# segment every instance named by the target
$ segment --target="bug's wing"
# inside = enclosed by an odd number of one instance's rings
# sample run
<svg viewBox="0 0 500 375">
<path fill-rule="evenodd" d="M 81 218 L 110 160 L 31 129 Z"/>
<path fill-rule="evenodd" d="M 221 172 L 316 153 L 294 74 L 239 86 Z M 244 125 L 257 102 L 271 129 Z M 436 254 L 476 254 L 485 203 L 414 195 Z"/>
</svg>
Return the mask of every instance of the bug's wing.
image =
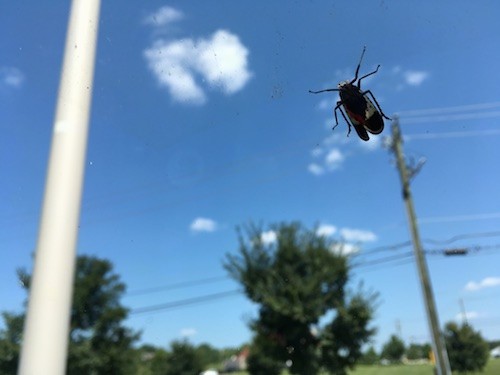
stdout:
<svg viewBox="0 0 500 375">
<path fill-rule="evenodd" d="M 367 132 L 363 126 L 359 124 L 353 123 L 353 125 L 358 135 L 362 140 L 367 141 L 369 140 L 369 136 Z"/>
<path fill-rule="evenodd" d="M 367 131 L 373 134 L 380 134 L 384 128 L 384 124 L 383 119 L 380 113 L 376 108 L 369 98 L 365 95 L 367 105 L 366 112 L 366 119 L 363 125 Z"/>
<path fill-rule="evenodd" d="M 384 123 L 382 118 L 379 112 L 378 112 L 372 116 L 368 119 L 366 120 L 364 125 L 367 131 L 368 131 L 373 134 L 379 134 L 383 131 L 384 127 Z"/>
<path fill-rule="evenodd" d="M 357 134 L 362 140 L 367 141 L 369 140 L 369 136 L 365 128 L 362 124 L 364 121 L 363 117 L 355 114 L 355 113 L 351 111 L 347 108 L 345 108 L 348 117 L 351 123 L 355 129 Z"/>
</svg>

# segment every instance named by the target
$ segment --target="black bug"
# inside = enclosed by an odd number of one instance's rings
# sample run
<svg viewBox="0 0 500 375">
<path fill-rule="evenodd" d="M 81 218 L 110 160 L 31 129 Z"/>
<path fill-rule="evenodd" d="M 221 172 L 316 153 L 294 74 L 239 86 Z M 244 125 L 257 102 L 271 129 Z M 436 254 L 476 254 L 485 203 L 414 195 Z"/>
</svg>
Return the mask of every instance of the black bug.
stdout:
<svg viewBox="0 0 500 375">
<path fill-rule="evenodd" d="M 324 92 L 335 91 L 339 92 L 340 98 L 334 109 L 336 124 L 333 129 L 338 125 L 337 109 L 339 109 L 348 125 L 348 135 L 350 134 L 352 125 L 361 139 L 365 141 L 369 140 L 368 132 L 374 134 L 380 134 L 384 128 L 384 123 L 383 118 L 390 120 L 392 119 L 384 114 L 376 99 L 370 90 L 361 91 L 361 80 L 378 72 L 380 65 L 372 72 L 365 75 L 358 79 L 358 75 L 363 57 L 366 49 L 366 45 L 362 52 L 361 57 L 356 70 L 354 79 L 350 81 L 344 81 L 339 83 L 337 89 L 328 89 L 317 91 L 313 91 L 309 90 L 309 92 L 315 94 Z M 345 109 L 347 116 L 342 109 L 341 106 Z"/>
</svg>

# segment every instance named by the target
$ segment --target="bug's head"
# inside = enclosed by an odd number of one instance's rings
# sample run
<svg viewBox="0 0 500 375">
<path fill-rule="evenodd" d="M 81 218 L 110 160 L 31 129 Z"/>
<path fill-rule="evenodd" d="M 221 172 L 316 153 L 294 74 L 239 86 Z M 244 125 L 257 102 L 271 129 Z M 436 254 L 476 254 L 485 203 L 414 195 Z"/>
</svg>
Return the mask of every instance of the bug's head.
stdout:
<svg viewBox="0 0 500 375">
<path fill-rule="evenodd" d="M 338 89 L 340 89 L 344 88 L 349 85 L 350 85 L 350 81 L 343 81 L 338 84 Z"/>
</svg>

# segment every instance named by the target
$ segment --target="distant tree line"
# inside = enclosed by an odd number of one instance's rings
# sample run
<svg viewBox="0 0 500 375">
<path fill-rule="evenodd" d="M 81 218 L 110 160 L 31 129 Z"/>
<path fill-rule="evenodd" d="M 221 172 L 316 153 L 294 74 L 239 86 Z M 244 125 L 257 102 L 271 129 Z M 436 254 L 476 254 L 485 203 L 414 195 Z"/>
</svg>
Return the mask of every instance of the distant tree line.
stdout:
<svg viewBox="0 0 500 375">
<path fill-rule="evenodd" d="M 469 324 L 465 324 L 459 325 L 453 321 L 446 324 L 443 333 L 446 345 L 451 368 L 454 372 L 461 373 L 465 373 L 475 371 L 482 371 L 486 365 L 490 355 L 489 351 L 500 344 L 499 341 L 486 342 L 482 337 L 479 332 L 474 330 Z M 383 363 L 389 364 L 400 363 L 406 360 L 414 360 L 425 359 L 430 360 L 432 348 L 429 343 L 421 344 L 412 343 L 407 347 L 402 339 L 393 334 L 383 346 L 381 352 L 378 354 L 373 346 L 369 347 L 363 354 L 359 363 L 371 365 Z"/>
<path fill-rule="evenodd" d="M 408 346 L 396 335 L 391 336 L 378 353 L 373 346 L 366 348 L 376 331 L 372 324 L 377 297 L 376 293 L 363 291 L 361 287 L 356 290 L 347 287 L 350 275 L 348 259 L 342 253 L 342 245 L 318 234 L 316 230 L 308 230 L 298 223 L 273 225 L 275 241 L 265 241 L 262 229 L 252 225 L 239 233 L 239 252 L 227 254 L 224 266 L 231 276 L 241 283 L 248 297 L 259 306 L 257 316 L 249 323 L 254 335 L 249 345 L 248 370 L 251 375 L 278 375 L 286 368 L 290 374 L 311 375 L 326 372 L 344 374 L 358 364 L 400 363 L 404 360 L 428 359 L 431 348 L 429 344 L 412 344 Z M 78 256 L 77 262 L 71 321 L 67 373 L 73 375 L 129 375 L 189 375 L 198 374 L 209 367 L 221 368 L 223 362 L 239 352 L 238 348 L 219 350 L 207 344 L 193 345 L 186 340 L 174 341 L 166 349 L 149 345 L 138 346 L 140 334 L 124 325 L 129 312 L 120 302 L 126 288 L 110 261 L 88 256 Z M 499 345 L 498 341 L 489 344 L 470 325 L 451 322 L 446 324 L 443 332 L 452 369 L 458 373 L 482 370 L 487 363 L 490 349 Z M 3 327 L 0 331 L 0 374 L 16 374 L 22 337 L 24 313 L 16 314 L 3 311 Z M 29 291 L 32 276 L 21 269 L 18 276 L 24 288 Z"/>
<path fill-rule="evenodd" d="M 120 300 L 125 290 L 125 285 L 114 271 L 111 262 L 94 257 L 78 256 L 77 262 L 71 321 L 67 373 L 73 375 L 129 375 L 170 375 L 197 374 L 208 366 L 220 363 L 239 351 L 237 348 L 218 350 L 207 344 L 195 346 L 185 341 L 173 341 L 168 350 L 147 345 L 136 348 L 140 334 L 123 325 L 129 310 L 121 305 Z M 4 329 L 0 330 L 0 375 L 17 374 L 24 319 L 24 313 L 17 314 L 2 312 Z M 28 291 L 32 277 L 25 270 L 18 270 L 18 276 L 24 288 Z"/>
</svg>

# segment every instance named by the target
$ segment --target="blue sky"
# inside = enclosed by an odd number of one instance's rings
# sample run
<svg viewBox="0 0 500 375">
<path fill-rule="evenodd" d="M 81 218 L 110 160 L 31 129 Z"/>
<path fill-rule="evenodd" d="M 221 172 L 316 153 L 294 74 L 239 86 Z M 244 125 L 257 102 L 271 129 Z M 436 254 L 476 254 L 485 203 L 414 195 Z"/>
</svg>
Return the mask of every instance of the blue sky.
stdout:
<svg viewBox="0 0 500 375">
<path fill-rule="evenodd" d="M 427 342 L 429 337 L 415 264 L 407 254 L 412 247 L 385 248 L 409 240 L 399 178 L 391 155 L 381 145 L 390 132 L 389 121 L 383 134 L 363 143 L 353 133 L 347 138 L 347 126 L 339 115 L 339 126 L 332 132 L 335 94 L 309 95 L 308 90 L 335 87 L 339 81 L 352 78 L 363 46 L 367 46 L 361 73 L 368 73 L 381 63 L 379 72 L 362 83 L 375 94 L 386 115 L 399 114 L 406 156 L 427 161 L 411 184 L 425 248 L 432 252 L 427 257 L 441 323 L 460 318 L 459 299 L 463 299 L 470 323 L 489 339 L 500 339 L 500 234 L 500 168 L 500 106 L 498 2 L 403 2 L 391 1 L 260 3 L 223 1 L 213 2 L 102 2 L 78 253 L 111 259 L 129 290 L 122 303 L 133 309 L 233 291 L 239 286 L 227 278 L 221 265 L 225 253 L 238 251 L 235 227 L 252 221 L 268 224 L 296 220 L 344 242 L 360 265 L 353 270 L 352 288 L 363 279 L 365 286 L 381 293 L 375 323 L 379 330 L 374 342 L 378 346 L 399 329 L 406 342 Z M 69 9 L 68 2 L 56 1 L 40 3 L 6 2 L 0 15 L 0 207 L 0 310 L 21 311 L 25 295 L 16 278 L 15 268 L 32 266 Z M 187 336 L 194 343 L 208 342 L 219 347 L 240 345 L 252 337 L 246 325 L 257 310 L 243 295 L 230 295 L 202 303 L 131 315 L 126 324 L 143 332 L 142 341 L 165 346 L 172 340 Z M 465 257 L 445 257 L 437 252 L 447 247 L 480 246 Z M 138 294 L 134 291 L 206 279 L 193 285 Z M 438 243 L 466 233 L 474 236 L 445 244 Z M 402 256 L 390 262 L 383 258 Z M 265 235 L 272 242 L 272 231 Z"/>
</svg>

